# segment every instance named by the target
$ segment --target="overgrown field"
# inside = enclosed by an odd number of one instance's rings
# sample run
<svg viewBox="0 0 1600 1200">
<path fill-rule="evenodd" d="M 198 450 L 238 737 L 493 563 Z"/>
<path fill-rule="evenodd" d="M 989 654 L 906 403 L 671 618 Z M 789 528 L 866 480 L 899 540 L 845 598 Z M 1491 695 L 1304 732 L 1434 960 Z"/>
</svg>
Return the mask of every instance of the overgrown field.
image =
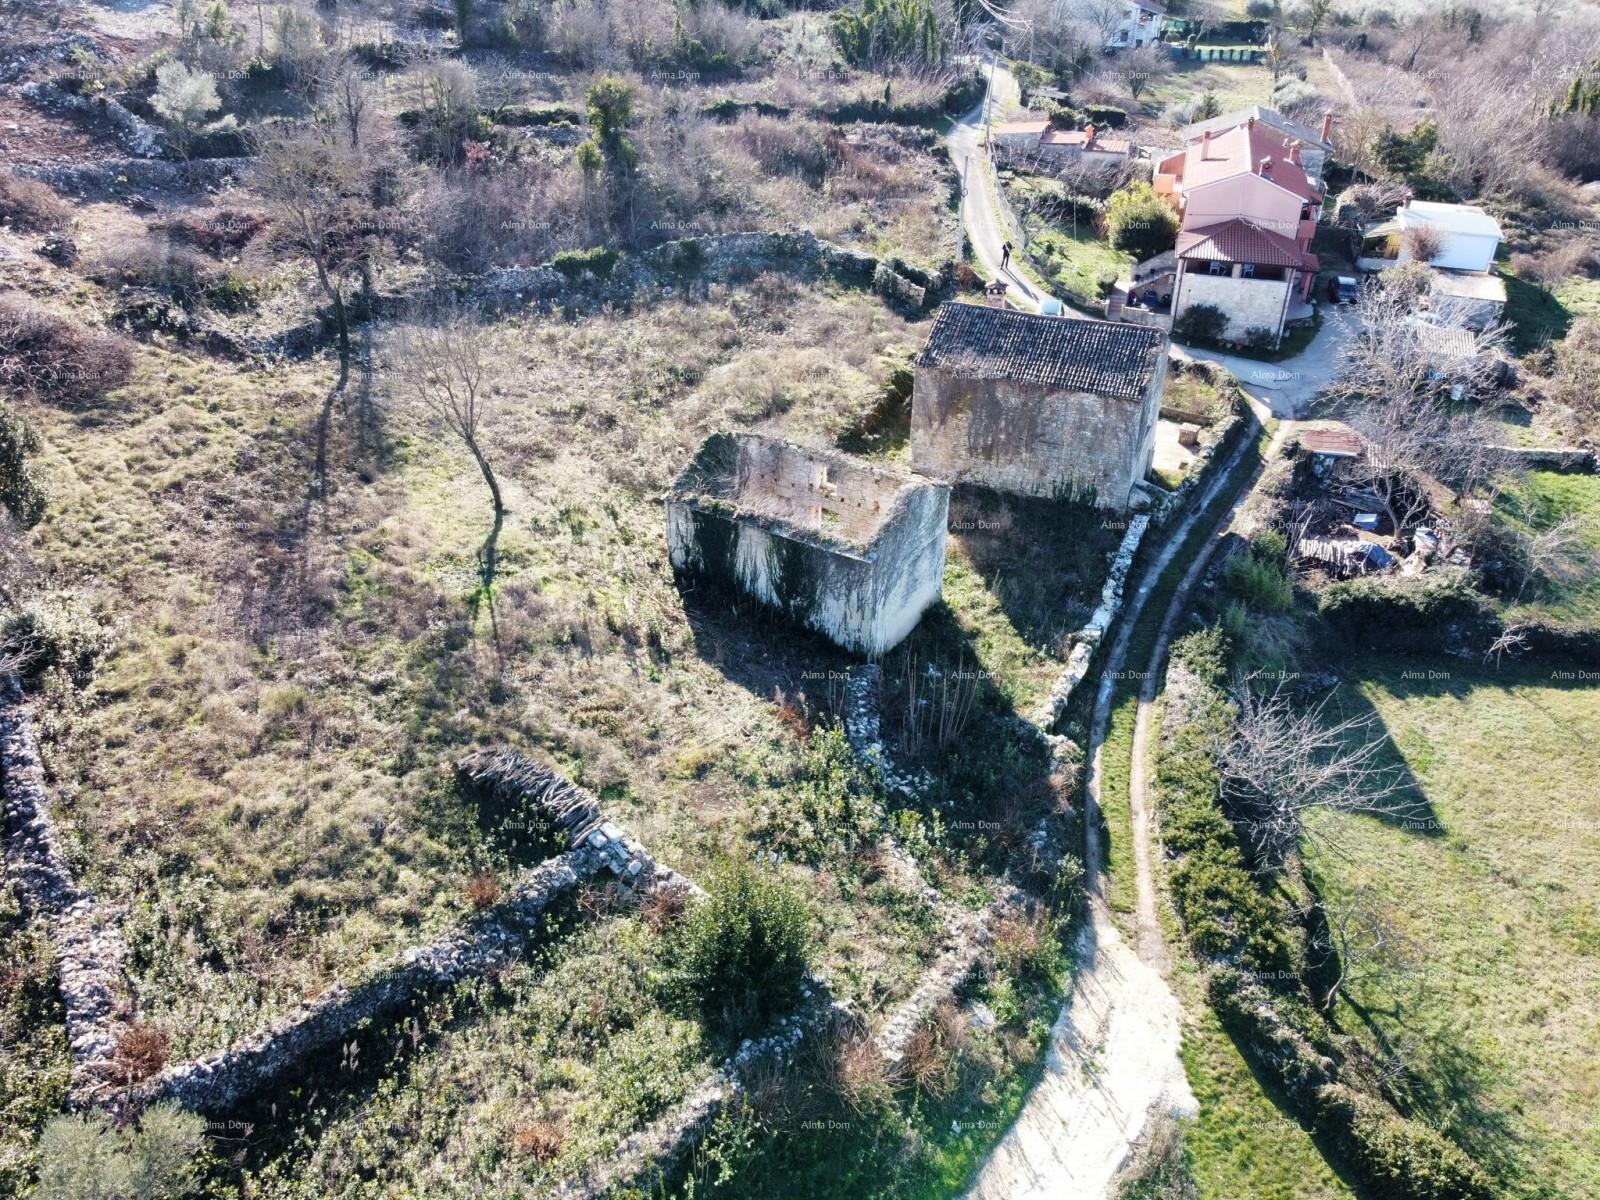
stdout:
<svg viewBox="0 0 1600 1200">
<path fill-rule="evenodd" d="M 1349 664 L 1351 686 L 1375 709 L 1427 808 L 1426 818 L 1406 824 L 1344 814 L 1318 814 L 1344 853 L 1311 853 L 1310 863 L 1320 884 L 1334 897 L 1371 886 L 1391 903 L 1415 952 L 1415 969 L 1358 971 L 1339 1015 L 1347 1028 L 1398 1053 L 1415 1075 L 1415 1103 L 1495 1175 L 1498 1195 L 1582 1200 L 1600 1195 L 1600 1072 L 1592 1049 L 1600 1043 L 1600 901 L 1595 890 L 1600 856 L 1600 685 L 1548 664 L 1490 669 L 1471 662 L 1368 657 Z"/>
</svg>

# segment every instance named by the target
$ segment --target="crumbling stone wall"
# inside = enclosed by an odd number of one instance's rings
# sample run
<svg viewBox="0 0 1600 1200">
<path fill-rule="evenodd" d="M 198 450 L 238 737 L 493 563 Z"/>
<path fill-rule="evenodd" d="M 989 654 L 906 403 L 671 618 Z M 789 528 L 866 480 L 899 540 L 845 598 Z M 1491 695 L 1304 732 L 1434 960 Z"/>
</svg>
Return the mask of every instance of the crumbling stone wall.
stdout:
<svg viewBox="0 0 1600 1200">
<path fill-rule="evenodd" d="M 969 482 L 1005 491 L 1035 496 L 1072 498 L 1119 510 L 1129 507 L 1135 485 L 1143 480 L 1153 459 L 1160 398 L 1165 378 L 1164 361 L 1139 401 L 1123 400 L 1018 380 L 973 379 L 943 367 L 920 366 L 915 373 L 911 435 L 913 470 L 947 480 Z"/>
<path fill-rule="evenodd" d="M 51 816 L 43 768 L 20 681 L 13 673 L 0 680 L 0 795 L 4 804 L 6 877 L 18 890 L 26 912 L 48 922 L 72 1060 L 69 1093 L 74 1104 L 85 1103 L 108 1088 L 119 1038 L 133 1014 L 133 999 L 124 968 L 126 947 L 114 914 L 101 907 L 92 893 L 77 884 Z"/>
<path fill-rule="evenodd" d="M 511 792 L 542 811 L 567 839 L 570 849 L 528 871 L 507 898 L 480 917 L 427 946 L 410 948 L 382 969 L 352 987 L 338 984 L 235 1046 L 173 1067 L 118 1098 L 138 1106 L 169 1099 L 191 1110 L 211 1114 L 227 1112 L 281 1080 L 302 1072 L 320 1055 L 334 1054 L 359 1028 L 400 1014 L 414 1000 L 471 977 L 481 976 L 521 956 L 529 938 L 541 931 L 543 915 L 555 904 L 604 871 L 635 889 L 676 888 L 699 890 L 670 868 L 659 865 L 629 834 L 605 820 L 594 797 L 547 768 L 504 748 L 471 754 L 457 764 L 458 775 L 471 785 Z"/>
</svg>

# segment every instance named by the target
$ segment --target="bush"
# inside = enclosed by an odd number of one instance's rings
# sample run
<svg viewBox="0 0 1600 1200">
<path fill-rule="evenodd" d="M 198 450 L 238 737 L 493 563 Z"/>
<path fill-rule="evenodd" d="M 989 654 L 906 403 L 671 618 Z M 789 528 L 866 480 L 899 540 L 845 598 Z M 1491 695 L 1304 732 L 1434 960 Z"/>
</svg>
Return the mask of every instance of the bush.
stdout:
<svg viewBox="0 0 1600 1200">
<path fill-rule="evenodd" d="M 756 813 L 756 832 L 764 844 L 788 857 L 810 863 L 834 863 L 876 845 L 885 828 L 885 815 L 871 777 L 858 763 L 840 728 L 820 728 L 812 732 L 798 770 L 764 798 Z"/>
<path fill-rule="evenodd" d="M 28 232 L 44 232 L 64 224 L 70 215 L 68 207 L 51 188 L 43 183 L 18 177 L 8 173 L 0 173 L 0 221 L 9 224 L 14 230 Z"/>
<path fill-rule="evenodd" d="M 793 1006 L 808 965 L 811 943 L 811 918 L 799 894 L 770 871 L 742 861 L 726 861 L 712 870 L 706 881 L 707 898 L 692 907 L 680 927 L 676 949 L 683 984 L 708 1018 L 736 1036 L 756 1031 L 774 1015 Z"/>
<path fill-rule="evenodd" d="M 1116 106 L 1088 104 L 1084 108 L 1084 113 L 1088 121 L 1098 127 L 1125 128 L 1128 122 L 1128 114 L 1126 110 Z"/>
<path fill-rule="evenodd" d="M 257 211 L 235 208 L 221 208 L 208 212 L 177 215 L 153 227 L 176 241 L 215 256 L 239 250 L 256 236 L 265 226 L 265 217 Z"/>
<path fill-rule="evenodd" d="M 33 1200 L 179 1200 L 197 1193 L 209 1158 L 203 1118 L 170 1105 L 156 1105 L 142 1114 L 136 1124 L 117 1128 L 106 1113 L 98 1112 L 88 1116 L 60 1116 L 46 1124 L 40 1139 L 40 1173 Z"/>
<path fill-rule="evenodd" d="M 1208 304 L 1190 304 L 1174 322 L 1173 333 L 1175 340 L 1191 344 L 1214 344 L 1221 341 L 1228 329 L 1228 317 L 1219 307 Z"/>
<path fill-rule="evenodd" d="M 1275 531 L 1266 531 L 1254 539 L 1245 553 L 1232 555 L 1227 561 L 1224 570 L 1224 586 L 1227 594 L 1240 600 L 1258 613 L 1288 612 L 1293 606 L 1293 589 L 1285 569 L 1286 544 L 1283 536 Z"/>
<path fill-rule="evenodd" d="M 0 642 L 7 650 L 22 655 L 29 674 L 34 675 L 50 669 L 60 669 L 81 686 L 90 679 L 113 642 L 112 632 L 101 622 L 81 599 L 72 593 L 56 593 L 27 600 L 0 628 Z"/>
<path fill-rule="evenodd" d="M 1139 182 L 1113 193 L 1107 204 L 1105 218 L 1106 234 L 1113 247 L 1130 254 L 1141 261 L 1174 248 L 1179 223 L 1176 211 L 1146 183 Z"/>
<path fill-rule="evenodd" d="M 0 404 L 0 502 L 22 528 L 30 528 L 41 519 L 44 509 L 44 497 L 33 474 L 29 458 L 41 448 L 37 435 L 31 426 L 7 406 Z"/>
<path fill-rule="evenodd" d="M 209 282 L 211 267 L 199 254 L 180 245 L 143 238 L 105 250 L 92 276 L 105 285 L 119 284 L 164 292 L 181 304 L 187 305 L 197 299 Z"/>
<path fill-rule="evenodd" d="M 588 250 L 561 252 L 553 258 L 550 265 L 569 279 L 574 281 L 587 271 L 601 279 L 608 277 L 618 258 L 617 250 L 603 247 L 596 247 Z"/>
<path fill-rule="evenodd" d="M 1317 1092 L 1316 1130 L 1337 1145 L 1379 1200 L 1488 1200 L 1495 1193 L 1483 1172 L 1468 1155 L 1429 1125 L 1401 1116 L 1383 1101 L 1340 1084 L 1328 1084 Z"/>
<path fill-rule="evenodd" d="M 63 404 L 86 403 L 125 383 L 132 373 L 133 357 L 125 339 L 89 329 L 72 320 L 55 315 L 19 292 L 0 296 L 0 386 L 36 399 Z"/>
<path fill-rule="evenodd" d="M 1368 576 L 1335 583 L 1324 589 L 1318 597 L 1319 612 L 1331 626 L 1347 638 L 1367 644 L 1391 643 L 1398 636 L 1436 640 L 1447 623 L 1479 621 L 1487 615 L 1482 597 L 1476 592 L 1466 571 L 1434 572 L 1418 578 Z"/>
</svg>

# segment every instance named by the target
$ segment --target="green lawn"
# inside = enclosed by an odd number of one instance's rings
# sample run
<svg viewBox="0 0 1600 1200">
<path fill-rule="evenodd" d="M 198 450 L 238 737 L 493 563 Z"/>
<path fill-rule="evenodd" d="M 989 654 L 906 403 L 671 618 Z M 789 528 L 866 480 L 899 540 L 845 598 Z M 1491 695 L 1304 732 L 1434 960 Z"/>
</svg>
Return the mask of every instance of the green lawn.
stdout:
<svg viewBox="0 0 1600 1200">
<path fill-rule="evenodd" d="M 1034 235 L 1028 246 L 1028 252 L 1047 273 L 1046 283 L 1055 288 L 1066 289 L 1088 299 L 1101 299 L 1110 289 L 1110 285 L 1133 265 L 1133 257 L 1114 248 L 1100 237 L 1090 223 L 1082 222 L 1075 237 L 1071 228 L 1050 228 Z"/>
<path fill-rule="evenodd" d="M 1421 1113 L 1459 1140 L 1496 1178 L 1496 1195 L 1543 1200 L 1594 1200 L 1600 1193 L 1600 892 L 1600 682 L 1565 677 L 1547 664 L 1495 671 L 1475 663 L 1370 658 L 1346 664 L 1346 678 L 1379 716 L 1432 811 L 1405 824 L 1349 815 L 1323 815 L 1316 827 L 1340 848 L 1312 852 L 1309 865 L 1333 899 L 1362 884 L 1379 889 L 1421 952 L 1421 974 L 1374 973 L 1358 978 L 1338 1016 L 1348 1030 L 1410 1048 Z"/>
<path fill-rule="evenodd" d="M 1273 80 L 1266 66 L 1241 63 L 1200 62 L 1193 60 L 1174 61 L 1172 73 L 1159 77 L 1141 98 L 1143 103 L 1153 109 L 1163 110 L 1190 98 L 1213 90 L 1224 113 L 1255 104 L 1269 104 Z"/>
<path fill-rule="evenodd" d="M 1586 534 L 1591 548 L 1600 555 L 1600 476 L 1533 471 L 1504 493 L 1499 506 L 1506 519 L 1537 530 L 1548 529 L 1564 517 L 1576 515 L 1587 520 Z M 1554 620 L 1563 623 L 1594 625 L 1600 622 L 1600 573 L 1591 570 L 1574 572 L 1571 578 L 1550 582 L 1542 592 L 1536 584 L 1511 615 Z"/>
<path fill-rule="evenodd" d="M 1566 335 L 1575 314 L 1562 299 L 1529 280 L 1521 279 L 1502 268 L 1501 272 L 1507 291 L 1507 302 L 1504 315 L 1511 328 L 1511 342 L 1517 352 L 1525 354 L 1548 342 L 1558 340 Z"/>
<path fill-rule="evenodd" d="M 1558 303 L 1575 319 L 1600 317 L 1600 279 L 1574 277 L 1564 281 L 1555 289 L 1554 296 Z"/>
</svg>

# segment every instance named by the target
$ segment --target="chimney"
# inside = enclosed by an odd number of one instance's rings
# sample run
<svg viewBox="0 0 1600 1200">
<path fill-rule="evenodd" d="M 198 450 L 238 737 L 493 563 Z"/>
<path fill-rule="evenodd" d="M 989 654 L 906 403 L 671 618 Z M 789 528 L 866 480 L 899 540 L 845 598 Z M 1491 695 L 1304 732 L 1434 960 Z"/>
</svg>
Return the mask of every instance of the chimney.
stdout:
<svg viewBox="0 0 1600 1200">
<path fill-rule="evenodd" d="M 1256 117 L 1253 115 L 1247 119 L 1247 129 L 1253 130 L 1256 124 Z"/>
<path fill-rule="evenodd" d="M 1301 150 L 1300 143 L 1297 141 L 1291 143 L 1289 147 L 1289 158 L 1292 163 L 1301 164 Z"/>
<path fill-rule="evenodd" d="M 1085 147 L 1090 145 L 1094 142 L 1096 130 L 1093 124 L 1091 123 L 1085 125 L 1084 133 L 1085 135 Z"/>
<path fill-rule="evenodd" d="M 1261 157 L 1259 164 L 1259 173 L 1264 176 L 1270 176 L 1272 171 L 1273 161 L 1270 155 Z"/>
<path fill-rule="evenodd" d="M 1321 135 L 1321 139 L 1324 143 L 1331 144 L 1331 134 L 1333 125 L 1334 115 L 1332 111 L 1326 111 L 1324 117 Z"/>
<path fill-rule="evenodd" d="M 1209 156 L 1209 146 L 1212 138 L 1212 134 L 1210 130 L 1206 130 L 1203 134 L 1201 150 L 1202 148 L 1201 159 L 1206 160 Z"/>
</svg>

